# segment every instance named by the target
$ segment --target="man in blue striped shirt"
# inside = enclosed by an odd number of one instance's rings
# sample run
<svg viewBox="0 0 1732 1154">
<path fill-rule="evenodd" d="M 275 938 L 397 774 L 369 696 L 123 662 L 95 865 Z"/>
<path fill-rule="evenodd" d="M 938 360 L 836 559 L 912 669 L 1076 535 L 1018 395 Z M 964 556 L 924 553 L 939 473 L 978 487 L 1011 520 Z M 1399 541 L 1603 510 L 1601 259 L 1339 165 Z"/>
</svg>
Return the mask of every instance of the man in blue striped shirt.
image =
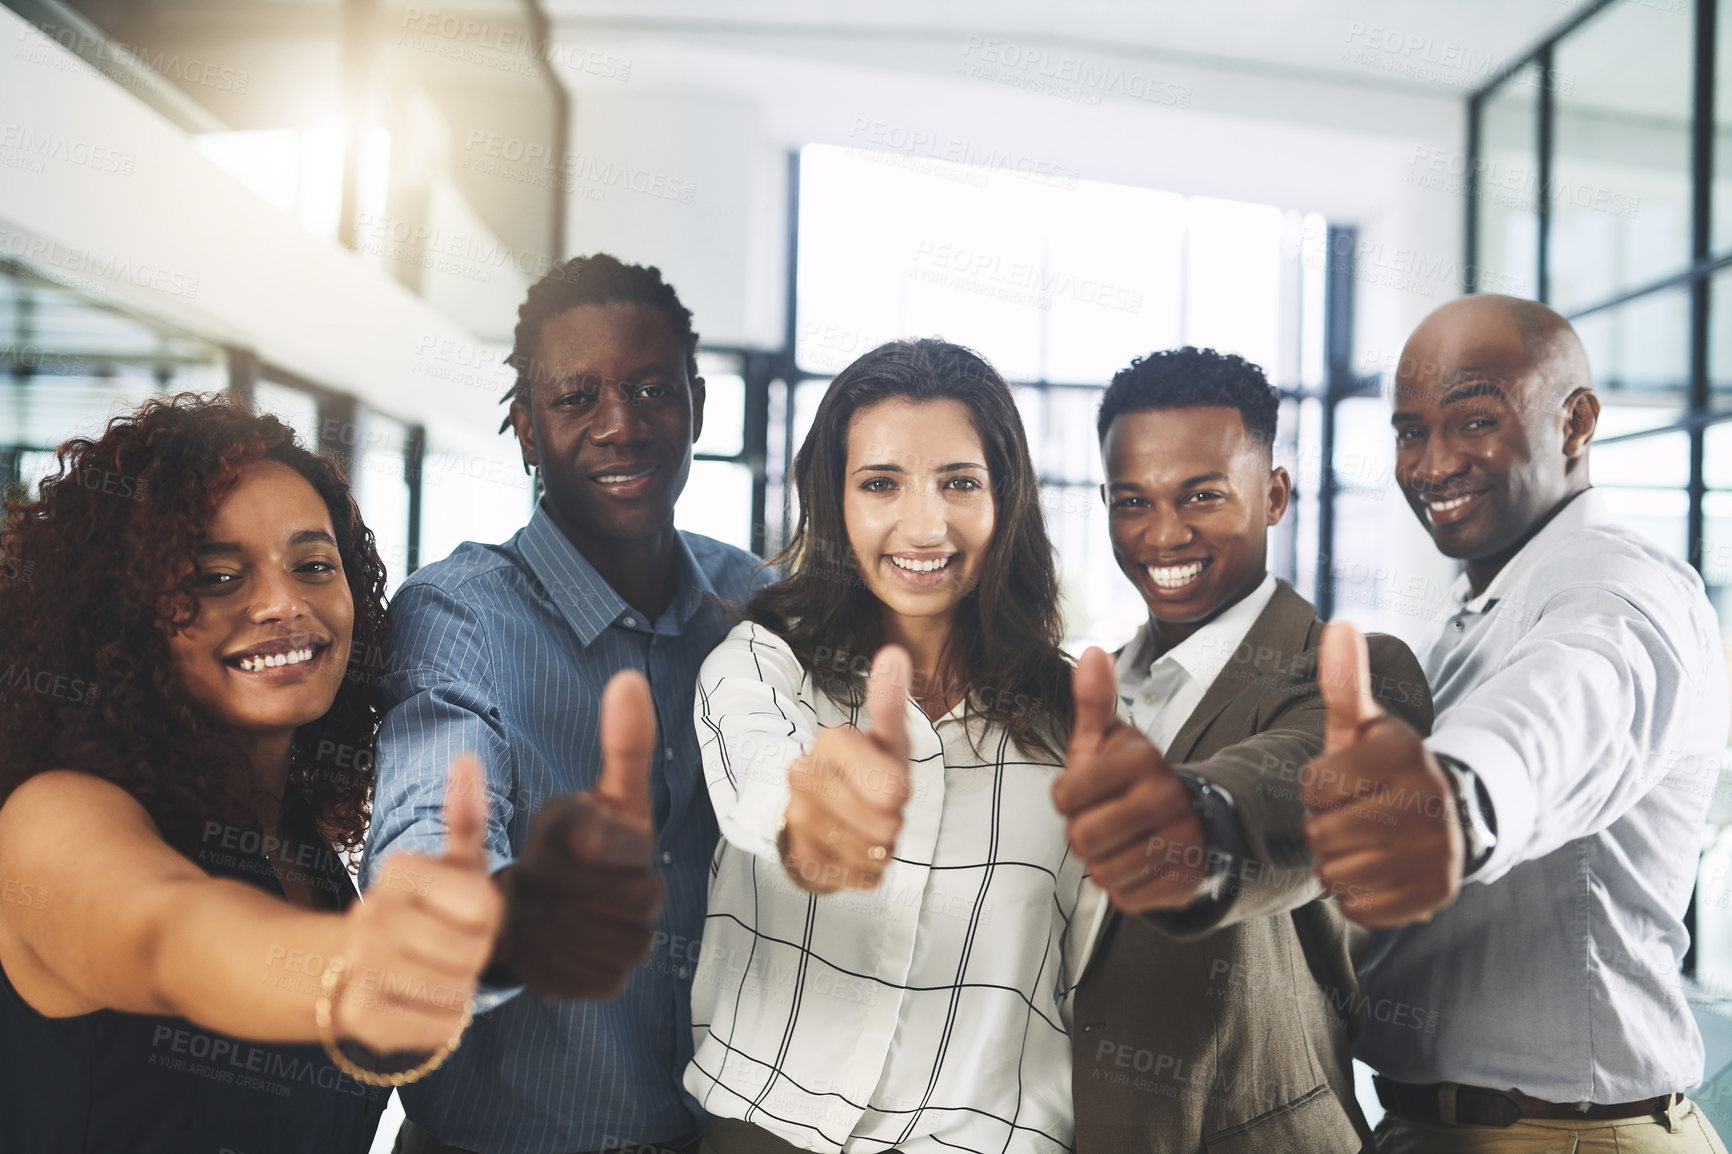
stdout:
<svg viewBox="0 0 1732 1154">
<path fill-rule="evenodd" d="M 598 1150 L 695 1151 L 707 1118 L 679 1081 L 691 1053 L 690 990 L 704 920 L 709 859 L 718 839 L 691 718 L 698 667 L 729 626 L 727 603 L 743 601 L 765 575 L 749 553 L 673 527 L 673 508 L 687 478 L 705 401 L 690 314 L 658 272 L 600 254 L 563 263 L 531 289 L 516 331 L 508 423 L 517 435 L 525 465 L 539 470 L 544 493 L 527 526 L 500 546 L 469 543 L 410 577 L 396 597 L 387 649 L 386 716 L 379 742 L 377 796 L 365 871 L 397 850 L 439 848 L 445 768 L 456 753 L 474 749 L 486 764 L 490 806 L 488 852 L 508 908 L 487 982 L 497 987 L 459 1049 L 438 1073 L 401 1092 L 409 1120 L 396 1140 L 399 1154 L 557 1154 Z M 622 669 L 640 670 L 651 684 L 658 734 L 652 781 L 654 856 L 628 826 L 607 820 L 609 802 L 591 793 L 600 772 L 599 703 L 608 678 Z M 643 955 L 648 919 L 654 919 L 652 958 L 621 989 L 621 975 Z"/>
</svg>

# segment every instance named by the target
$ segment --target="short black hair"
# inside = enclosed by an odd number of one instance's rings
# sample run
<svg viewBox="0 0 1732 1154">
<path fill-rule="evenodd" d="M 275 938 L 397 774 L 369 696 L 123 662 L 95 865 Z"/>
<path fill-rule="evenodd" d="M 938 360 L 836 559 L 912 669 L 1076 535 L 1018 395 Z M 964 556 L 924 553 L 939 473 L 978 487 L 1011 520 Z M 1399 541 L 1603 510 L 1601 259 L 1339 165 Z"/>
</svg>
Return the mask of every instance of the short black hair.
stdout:
<svg viewBox="0 0 1732 1154">
<path fill-rule="evenodd" d="M 1133 359 L 1130 365 L 1115 374 L 1102 399 L 1097 418 L 1097 432 L 1102 442 L 1113 420 L 1126 413 L 1165 409 L 1216 406 L 1238 409 L 1248 433 L 1264 447 L 1272 450 L 1277 428 L 1279 393 L 1268 382 L 1263 369 L 1237 355 L 1189 346 L 1161 351 Z"/>
<path fill-rule="evenodd" d="M 576 256 L 554 267 L 531 288 L 519 309 L 513 348 L 505 363 L 516 371 L 516 380 L 501 400 L 529 407 L 531 391 L 531 363 L 543 328 L 549 320 L 582 305 L 643 304 L 659 309 L 685 350 L 688 381 L 699 376 L 696 355 L 698 340 L 691 311 L 682 305 L 674 288 L 664 281 L 659 267 L 628 264 L 605 252 L 586 256 Z M 509 425 L 509 418 L 501 426 L 501 432 Z"/>
</svg>

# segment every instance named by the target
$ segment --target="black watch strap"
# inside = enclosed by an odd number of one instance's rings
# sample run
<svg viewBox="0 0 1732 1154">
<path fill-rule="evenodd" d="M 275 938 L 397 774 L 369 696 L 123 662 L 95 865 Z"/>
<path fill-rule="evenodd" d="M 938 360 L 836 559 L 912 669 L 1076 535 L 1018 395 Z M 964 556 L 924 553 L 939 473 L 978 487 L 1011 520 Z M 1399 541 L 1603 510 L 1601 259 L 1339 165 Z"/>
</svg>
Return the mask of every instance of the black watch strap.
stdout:
<svg viewBox="0 0 1732 1154">
<path fill-rule="evenodd" d="M 1497 844 L 1495 813 L 1483 783 L 1470 767 L 1450 755 L 1433 753 L 1451 783 L 1459 822 L 1466 846 L 1463 877 L 1471 877 L 1486 864 Z"/>
<path fill-rule="evenodd" d="M 1200 899 L 1218 902 L 1230 901 L 1238 892 L 1239 865 L 1247 856 L 1248 848 L 1237 814 L 1222 792 L 1205 779 L 1181 772 L 1178 776 L 1190 797 L 1192 807 L 1201 827 L 1208 856 L 1207 876 Z"/>
</svg>

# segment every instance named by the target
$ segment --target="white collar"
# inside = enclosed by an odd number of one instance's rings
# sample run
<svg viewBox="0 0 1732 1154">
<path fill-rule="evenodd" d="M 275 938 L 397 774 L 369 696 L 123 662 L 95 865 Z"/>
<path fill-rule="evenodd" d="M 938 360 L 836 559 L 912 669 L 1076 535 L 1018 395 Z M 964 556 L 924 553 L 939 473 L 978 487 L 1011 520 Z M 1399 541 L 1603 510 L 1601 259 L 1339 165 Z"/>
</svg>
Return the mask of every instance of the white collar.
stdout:
<svg viewBox="0 0 1732 1154">
<path fill-rule="evenodd" d="M 1519 572 L 1531 567 L 1559 538 L 1580 528 L 1604 522 L 1607 516 L 1603 499 L 1597 490 L 1590 488 L 1572 498 L 1531 538 L 1503 566 L 1480 595 L 1473 595 L 1469 578 L 1463 571 L 1452 588 L 1452 595 L 1464 611 L 1482 613 L 1492 601 L 1497 599 Z"/>
<path fill-rule="evenodd" d="M 1182 668 L 1206 691 L 1241 645 L 1246 635 L 1272 599 L 1277 587 L 1276 578 L 1267 572 L 1262 582 L 1249 593 L 1224 610 L 1200 629 L 1147 665 L 1140 665 L 1139 660 L 1152 638 L 1152 624 L 1146 622 L 1124 652 L 1119 671 L 1121 684 L 1142 684 L 1161 663 L 1170 660 Z"/>
</svg>

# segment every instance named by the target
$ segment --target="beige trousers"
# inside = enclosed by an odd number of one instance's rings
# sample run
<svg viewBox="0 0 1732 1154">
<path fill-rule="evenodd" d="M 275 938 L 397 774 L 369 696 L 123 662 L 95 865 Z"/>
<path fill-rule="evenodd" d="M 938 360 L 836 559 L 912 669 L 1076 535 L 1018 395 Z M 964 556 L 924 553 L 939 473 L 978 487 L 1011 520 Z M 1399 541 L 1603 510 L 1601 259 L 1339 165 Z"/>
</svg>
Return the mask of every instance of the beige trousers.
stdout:
<svg viewBox="0 0 1732 1154">
<path fill-rule="evenodd" d="M 1374 1133 L 1377 1154 L 1728 1154 L 1713 1127 L 1688 1099 L 1666 1114 L 1610 1121 L 1576 1121 L 1525 1119 L 1507 1127 L 1431 1124 L 1387 1114 Z"/>
</svg>

